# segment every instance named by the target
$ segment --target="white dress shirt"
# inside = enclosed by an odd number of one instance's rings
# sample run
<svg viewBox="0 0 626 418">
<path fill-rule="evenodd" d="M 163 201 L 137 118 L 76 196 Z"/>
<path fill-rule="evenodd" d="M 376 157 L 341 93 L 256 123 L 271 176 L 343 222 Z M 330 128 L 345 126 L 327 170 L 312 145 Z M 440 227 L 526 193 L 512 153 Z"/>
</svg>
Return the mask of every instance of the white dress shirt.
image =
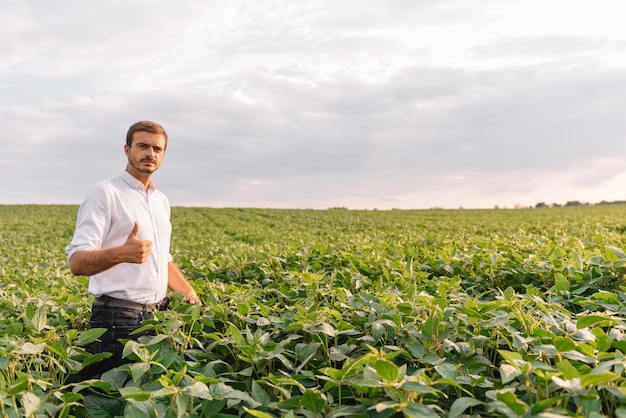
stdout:
<svg viewBox="0 0 626 418">
<path fill-rule="evenodd" d="M 146 192 L 143 184 L 128 172 L 124 171 L 119 175 L 100 182 L 89 190 L 78 211 L 76 226 L 72 241 L 66 248 L 68 263 L 73 254 L 82 250 L 92 250 L 122 245 L 126 241 L 136 221 L 139 225 L 138 240 L 152 240 L 152 249 L 147 261 L 141 264 L 129 263 L 120 263 L 105 271 L 90 277 L 88 291 L 96 297 L 104 295 L 140 303 L 156 303 L 165 297 L 167 291 L 168 275 L 168 264 L 172 259 L 170 252 L 171 225 L 170 220 L 170 207 L 167 198 L 151 184 Z"/>
</svg>

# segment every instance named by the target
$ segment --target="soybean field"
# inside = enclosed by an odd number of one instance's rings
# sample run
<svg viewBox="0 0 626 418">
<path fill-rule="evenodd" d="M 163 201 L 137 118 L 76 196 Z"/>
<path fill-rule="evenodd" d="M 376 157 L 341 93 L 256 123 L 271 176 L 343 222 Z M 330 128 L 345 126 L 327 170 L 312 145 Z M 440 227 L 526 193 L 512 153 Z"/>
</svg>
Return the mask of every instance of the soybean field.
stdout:
<svg viewBox="0 0 626 418">
<path fill-rule="evenodd" d="M 94 379 L 84 379 L 81 371 L 100 358 L 89 353 L 89 345 L 103 333 L 88 326 L 92 298 L 87 292 L 88 278 L 71 276 L 64 251 L 73 234 L 77 205 L 0 205 L 0 415 L 8 417 L 338 417 L 626 417 L 626 205 L 605 205 L 531 209 L 440 210 L 329 210 L 173 207 L 172 256 L 200 295 L 202 306 L 193 306 L 174 293 L 169 310 L 159 312 L 142 326 L 154 334 L 125 344 L 125 354 L 132 362 Z"/>
</svg>

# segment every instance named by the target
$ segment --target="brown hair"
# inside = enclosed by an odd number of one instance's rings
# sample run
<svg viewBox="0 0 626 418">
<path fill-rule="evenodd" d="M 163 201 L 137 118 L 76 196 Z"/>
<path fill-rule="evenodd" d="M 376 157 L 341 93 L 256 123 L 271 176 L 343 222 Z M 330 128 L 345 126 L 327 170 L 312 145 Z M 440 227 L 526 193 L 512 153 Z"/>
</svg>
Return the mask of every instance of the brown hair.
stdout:
<svg viewBox="0 0 626 418">
<path fill-rule="evenodd" d="M 132 145 L 133 137 L 134 133 L 142 131 L 149 132 L 155 134 L 163 135 L 165 139 L 165 146 L 167 146 L 168 137 L 166 132 L 162 126 L 157 123 L 149 121 L 139 121 L 130 126 L 127 133 L 126 139 L 126 143 L 129 147 Z"/>
</svg>

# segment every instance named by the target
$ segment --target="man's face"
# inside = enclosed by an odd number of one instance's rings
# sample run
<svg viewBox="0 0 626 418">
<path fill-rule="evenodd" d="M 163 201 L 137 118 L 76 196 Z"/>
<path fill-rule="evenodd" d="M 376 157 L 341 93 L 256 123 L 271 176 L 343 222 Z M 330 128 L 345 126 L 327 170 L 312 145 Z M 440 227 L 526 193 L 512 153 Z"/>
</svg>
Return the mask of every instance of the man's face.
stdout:
<svg viewBox="0 0 626 418">
<path fill-rule="evenodd" d="M 132 144 L 129 148 L 128 144 L 124 146 L 129 165 L 137 171 L 144 174 L 151 174 L 158 169 L 162 161 L 165 151 L 166 143 L 165 136 L 144 131 L 134 132 Z"/>
</svg>

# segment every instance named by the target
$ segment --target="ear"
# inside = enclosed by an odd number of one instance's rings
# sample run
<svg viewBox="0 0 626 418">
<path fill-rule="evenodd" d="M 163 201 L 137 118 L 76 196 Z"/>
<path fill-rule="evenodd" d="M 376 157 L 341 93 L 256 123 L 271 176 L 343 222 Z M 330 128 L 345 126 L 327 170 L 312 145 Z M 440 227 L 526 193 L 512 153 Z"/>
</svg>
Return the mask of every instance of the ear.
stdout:
<svg viewBox="0 0 626 418">
<path fill-rule="evenodd" d="M 124 151 L 126 156 L 128 157 L 129 155 L 130 147 L 126 144 L 124 144 Z"/>
</svg>

